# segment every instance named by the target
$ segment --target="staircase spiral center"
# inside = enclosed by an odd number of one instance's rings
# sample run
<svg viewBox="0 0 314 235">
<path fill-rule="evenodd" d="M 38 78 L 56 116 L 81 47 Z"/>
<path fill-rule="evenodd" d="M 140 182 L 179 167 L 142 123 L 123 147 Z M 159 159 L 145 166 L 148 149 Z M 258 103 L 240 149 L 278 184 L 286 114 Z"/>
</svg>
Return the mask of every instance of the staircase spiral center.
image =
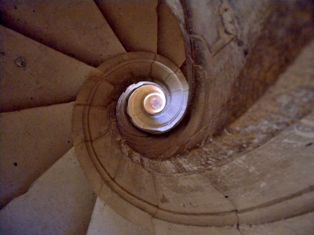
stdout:
<svg viewBox="0 0 314 235">
<path fill-rule="evenodd" d="M 160 92 L 154 92 L 149 94 L 144 98 L 143 103 L 144 110 L 148 113 L 152 115 L 160 113 L 164 108 L 166 104 L 166 100 L 165 95 L 162 91 Z"/>
<path fill-rule="evenodd" d="M 172 145 L 170 139 L 175 139 L 176 143 L 184 142 L 184 138 L 178 140 L 179 133 L 184 130 L 184 122 L 182 120 L 187 112 L 190 89 L 189 84 L 184 75 L 178 67 L 168 59 L 157 54 L 145 52 L 134 52 L 123 54 L 104 62 L 98 69 L 102 71 L 103 75 L 93 75 L 87 80 L 78 96 L 76 104 L 78 105 L 77 111 L 75 115 L 78 119 L 76 128 L 83 140 L 96 141 L 104 138 L 110 142 L 103 143 L 113 149 L 113 144 L 112 140 L 117 141 L 115 149 L 119 149 L 124 148 L 124 143 L 133 151 L 142 155 L 143 157 L 152 159 L 159 158 L 169 158 L 179 151 L 176 145 Z"/>
</svg>

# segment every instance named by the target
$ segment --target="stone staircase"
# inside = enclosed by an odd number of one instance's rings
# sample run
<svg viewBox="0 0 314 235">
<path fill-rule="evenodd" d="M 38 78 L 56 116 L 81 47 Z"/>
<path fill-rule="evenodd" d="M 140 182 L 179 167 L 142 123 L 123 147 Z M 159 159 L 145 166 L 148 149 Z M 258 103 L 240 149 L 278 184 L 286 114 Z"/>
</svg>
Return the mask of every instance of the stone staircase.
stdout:
<svg viewBox="0 0 314 235">
<path fill-rule="evenodd" d="M 262 28 L 277 17 L 270 9 L 274 7 L 272 1 L 262 1 L 255 7 L 248 3 L 229 1 L 194 1 L 133 0 L 129 1 L 103 0 L 28 1 L 0 0 L 0 53 L 0 235 L 67 235 L 76 234 L 101 235 L 164 235 L 179 234 L 256 235 L 310 235 L 314 233 L 314 172 L 314 61 L 314 26 L 303 23 L 313 20 L 313 11 L 300 14 L 296 24 L 283 20 L 285 28 L 301 26 L 299 37 L 281 45 L 295 45 L 293 49 L 274 46 L 269 56 L 262 57 L 263 52 L 257 44 L 268 35 L 278 38 Z M 109 187 L 116 197 L 107 196 L 105 188 L 111 183 L 94 178 L 90 163 L 78 158 L 78 145 L 72 141 L 79 135 L 73 129 L 73 109 L 82 104 L 75 100 L 94 76 L 106 79 L 106 70 L 115 58 L 124 58 L 132 52 L 142 52 L 154 54 L 154 62 L 159 55 L 169 60 L 176 69 L 184 74 L 190 88 L 189 109 L 185 117 L 176 129 L 165 137 L 143 135 L 159 148 L 178 147 L 178 152 L 170 157 L 158 158 L 159 154 L 147 156 L 127 148 L 128 156 L 139 170 L 130 170 L 121 162 L 112 181 L 118 183 L 132 182 L 144 192 L 140 197 L 145 203 L 138 205 L 121 192 Z M 154 189 L 147 180 L 140 181 L 141 171 L 152 174 Z M 144 204 L 151 199 L 144 194 L 156 196 L 156 201 L 148 203 L 155 211 L 146 210 Z M 257 73 L 246 68 L 256 62 L 262 61 Z M 115 89 L 120 89 L 119 81 L 107 81 Z M 288 58 L 276 65 L 276 56 Z M 278 37 L 283 39 L 287 32 L 282 29 Z M 243 77 L 247 78 L 245 88 L 241 87 Z M 102 185 L 100 190 L 94 185 L 100 181 Z M 237 94 L 242 97 L 239 102 L 234 98 Z M 257 82 L 250 82 L 254 76 L 258 77 Z M 234 23 L 236 16 L 241 17 L 238 23 Z M 138 149 L 146 149 L 140 142 Z M 224 16 L 232 8 L 233 13 Z M 262 63 L 267 60 L 274 63 Z"/>
</svg>

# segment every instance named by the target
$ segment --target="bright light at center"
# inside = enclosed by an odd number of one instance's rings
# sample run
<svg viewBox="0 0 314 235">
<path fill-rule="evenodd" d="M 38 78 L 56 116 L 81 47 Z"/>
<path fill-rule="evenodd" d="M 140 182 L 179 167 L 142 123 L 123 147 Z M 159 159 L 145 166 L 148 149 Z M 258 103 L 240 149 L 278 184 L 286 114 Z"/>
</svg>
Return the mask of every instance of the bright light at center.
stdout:
<svg viewBox="0 0 314 235">
<path fill-rule="evenodd" d="M 158 92 L 154 92 L 149 94 L 144 98 L 144 99 L 143 103 L 145 111 L 148 113 L 153 115 L 161 112 L 164 108 L 166 104 L 166 102 L 165 95 Z"/>
</svg>

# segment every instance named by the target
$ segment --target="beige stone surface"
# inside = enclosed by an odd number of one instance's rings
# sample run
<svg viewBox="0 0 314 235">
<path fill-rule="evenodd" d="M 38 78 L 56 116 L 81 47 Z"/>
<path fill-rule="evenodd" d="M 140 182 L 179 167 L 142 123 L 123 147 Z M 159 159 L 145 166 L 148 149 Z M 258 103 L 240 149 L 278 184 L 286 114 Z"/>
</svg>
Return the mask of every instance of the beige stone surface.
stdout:
<svg viewBox="0 0 314 235">
<path fill-rule="evenodd" d="M 110 125 L 109 116 L 108 112 L 106 108 L 100 106 L 90 107 L 83 105 L 75 104 L 73 114 L 73 123 L 72 127 L 73 137 L 74 144 L 79 143 L 84 141 L 93 140 L 101 137 L 105 135 L 108 131 Z M 83 124 L 87 118 L 90 120 L 88 126 L 82 126 L 82 122 Z M 77 115 L 78 113 L 82 113 L 86 114 L 88 111 L 89 117 L 82 117 L 84 115 Z M 90 134 L 87 136 L 88 131 Z"/>
<path fill-rule="evenodd" d="M 5 0 L 1 2 L 0 12 L 2 16 L 2 20 L 4 24 L 49 46 L 65 53 L 89 64 L 97 66 L 109 57 L 124 52 L 124 49 L 119 40 L 111 29 L 103 15 L 92 0 L 80 0 L 74 1 L 70 0 L 40 1 L 26 0 L 28 1 L 10 0 Z"/>
<path fill-rule="evenodd" d="M 149 230 L 149 231 L 153 231 L 152 214 L 156 214 L 156 208 L 144 203 L 143 201 L 138 201 L 134 196 L 126 194 L 127 193 L 122 194 L 121 192 L 117 193 L 111 189 L 105 184 L 104 184 L 101 191 L 99 195 L 106 203 L 111 208 L 121 216 L 125 218 L 132 223 L 143 227 Z M 120 187 L 116 185 L 111 185 L 116 190 Z M 140 203 L 141 208 L 137 207 Z M 145 210 L 141 209 L 143 208 L 146 209 Z"/>
<path fill-rule="evenodd" d="M 92 142 L 91 145 L 94 148 L 95 152 L 95 156 L 104 169 L 106 169 L 105 171 L 110 177 L 114 178 L 119 167 L 122 163 L 121 163 L 123 156 L 121 149 L 119 148 L 119 144 L 115 141 L 114 137 L 110 135 L 110 133 L 107 134 L 97 139 Z M 110 132 L 112 132 L 111 129 Z M 91 160 L 91 155 L 90 158 Z"/>
<path fill-rule="evenodd" d="M 73 103 L 67 103 L 51 106 L 28 109 L 20 111 L 5 113 L 0 114 L 0 196 L 1 205 L 18 195 L 26 191 L 33 181 L 38 177 L 46 170 L 72 146 L 71 131 L 71 119 Z"/>
<path fill-rule="evenodd" d="M 0 68 L 1 72 L 0 89 L 0 111 L 8 111 L 32 107 L 71 101 L 75 98 L 84 81 L 92 74 L 100 74 L 100 71 L 52 49 L 31 39 L 2 26 L 0 26 L 0 34 L 1 40 L 0 49 L 1 53 L 0 58 Z"/>
<path fill-rule="evenodd" d="M 158 206 L 160 208 L 180 213 L 197 214 L 205 213 L 219 214 L 219 212 L 232 211 L 235 209 L 228 199 L 225 198 L 223 194 L 222 194 L 213 187 L 207 177 L 201 173 L 196 174 L 186 175 L 172 175 L 174 176 L 155 175 L 156 190 L 158 194 L 159 203 Z"/>
<path fill-rule="evenodd" d="M 88 229 L 87 235 L 152 235 L 152 233 L 146 229 L 130 222 L 119 215 L 107 205 L 105 203 L 101 198 L 97 198 L 91 219 Z"/>
<path fill-rule="evenodd" d="M 184 40 L 177 18 L 173 14 L 168 6 L 163 1 L 158 7 L 158 54 L 159 54 L 169 59 L 175 63 L 180 68 L 184 62 L 186 58 L 185 53 L 185 49 Z"/>
<path fill-rule="evenodd" d="M 253 224 L 259 224 L 265 222 L 271 222 L 298 215 L 309 212 L 314 210 L 314 193 L 310 187 L 302 191 L 298 192 L 293 195 L 288 195 L 285 199 L 280 198 L 272 204 L 267 205 L 263 205 L 259 208 L 255 208 L 252 210 L 245 211 L 238 214 L 240 224 L 246 224 L 244 223 Z"/>
<path fill-rule="evenodd" d="M 90 161 L 90 159 L 88 155 L 88 149 L 86 145 L 85 144 L 75 145 L 75 154 L 80 163 L 81 166 L 84 165 L 87 167 L 82 169 L 84 173 L 84 174 L 89 181 L 89 184 L 92 188 L 95 193 L 98 194 L 100 193 L 103 184 L 101 175 L 99 174 L 92 161 Z M 87 169 L 91 170 L 87 172 Z"/>
<path fill-rule="evenodd" d="M 114 85 L 116 90 L 118 89 L 120 93 L 125 91 L 126 87 L 121 87 L 121 84 L 127 83 L 131 81 L 134 82 L 140 80 L 144 78 L 149 80 L 151 69 L 151 64 L 154 60 L 156 58 L 156 54 L 151 52 L 129 52 L 113 58 L 105 62 L 98 67 L 99 70 L 105 73 L 106 79 L 107 80 Z"/>
<path fill-rule="evenodd" d="M 170 223 L 162 220 L 154 219 L 153 221 L 155 229 L 155 235 L 242 235 L 236 228 L 235 226 L 217 227 L 211 227 L 199 226 L 201 227 L 193 226 L 188 226 L 181 224 Z"/>
<path fill-rule="evenodd" d="M 187 30 L 192 33 L 190 38 L 192 50 L 189 56 L 195 65 L 193 72 L 195 80 L 194 93 L 192 109 L 191 122 L 198 118 L 200 119 L 198 132 L 191 140 L 192 148 L 197 142 L 201 143 L 204 138 L 215 135 L 247 110 L 266 90 L 298 55 L 303 47 L 313 38 L 313 28 L 310 22 L 312 18 L 312 3 L 305 0 L 300 5 L 298 1 L 285 1 L 278 5 L 276 1 L 264 0 L 256 3 L 243 1 L 237 5 L 234 1 L 206 0 L 208 1 L 184 1 L 189 22 Z M 198 113 L 201 109 L 204 113 Z M 191 144 L 186 142 L 186 146 Z"/>
<path fill-rule="evenodd" d="M 158 28 L 157 15 L 157 8 L 158 0 L 130 0 L 126 1 L 106 0 L 96 0 L 97 3 L 113 30 L 118 36 L 121 42 L 127 51 L 144 51 L 157 52 L 157 33 Z"/>
<path fill-rule="evenodd" d="M 269 223 L 255 226 L 253 225 L 246 225 L 240 226 L 240 230 L 242 235 L 312 235 L 314 232 L 314 213 L 312 212 L 307 214 L 306 214 L 280 221 L 273 223 Z"/>
<path fill-rule="evenodd" d="M 182 214 L 170 212 L 165 210 L 158 209 L 156 213 L 154 215 L 155 218 L 157 218 L 174 223 L 183 224 L 187 226 L 203 227 L 210 226 L 214 227 L 231 226 L 236 224 L 237 220 L 236 213 L 234 212 L 229 212 L 217 214 L 218 213 L 202 213 L 198 214 L 188 213 L 182 213 Z"/>
<path fill-rule="evenodd" d="M 34 235 L 49 235 L 54 234 L 58 235 L 81 234 L 86 234 L 86 233 L 95 201 L 95 196 L 90 187 L 82 171 L 72 148 L 34 183 L 27 193 L 17 198 L 0 211 L 0 234 L 13 235 L 23 235 L 27 234 Z"/>
<path fill-rule="evenodd" d="M 216 188 L 217 188 L 232 201 L 239 211 L 239 217 L 240 223 L 251 223 L 258 224 L 278 220 L 289 215 L 290 216 L 310 211 L 314 209 L 314 201 L 312 196 L 310 196 L 313 189 L 314 177 L 313 173 L 314 161 L 313 155 L 314 129 L 314 112 L 304 118 L 298 123 L 279 134 L 267 143 L 253 151 L 243 155 L 232 162 L 212 171 L 208 172 L 208 178 Z M 299 201 L 298 197 L 304 197 Z"/>
<path fill-rule="evenodd" d="M 102 74 L 101 75 L 93 76 L 88 78 L 81 88 L 79 93 L 76 98 L 76 104 L 81 105 L 86 105 L 90 103 L 91 99 L 95 99 L 95 106 L 105 106 L 111 101 L 110 96 L 113 89 L 113 86 L 108 82 L 107 77 Z M 106 92 L 106 97 L 104 94 L 100 97 L 99 93 L 98 95 L 97 93 L 97 89 L 94 89 L 98 87 L 98 86 Z M 93 96 L 96 95 L 95 97 Z"/>
<path fill-rule="evenodd" d="M 167 172 L 172 173 L 179 172 L 200 171 L 224 164 L 233 160 L 238 156 L 247 151 L 251 151 L 261 145 L 268 141 L 280 132 L 313 110 L 314 100 L 314 71 L 313 67 L 314 55 L 314 43 L 310 43 L 298 57 L 280 77 L 276 83 L 271 87 L 267 91 L 247 112 L 212 139 L 209 138 L 200 148 L 196 148 L 191 151 L 181 154 L 171 159 L 171 161 L 155 162 L 150 162 L 150 164 L 144 164 L 144 167 L 160 172 Z M 194 104 L 190 106 L 193 117 L 207 110 L 205 107 L 201 108 L 196 108 Z M 193 138 L 184 138 L 191 143 Z M 194 124 L 207 122 L 199 120 Z M 205 88 L 201 94 L 206 95 Z M 225 115 L 225 113 L 220 113 L 219 115 Z"/>
<path fill-rule="evenodd" d="M 153 176 L 151 173 L 142 168 L 140 164 L 135 163 L 126 157 L 120 163 L 115 175 L 114 180 L 129 193 L 140 199 L 153 205 L 158 205 L 158 197 Z"/>
</svg>

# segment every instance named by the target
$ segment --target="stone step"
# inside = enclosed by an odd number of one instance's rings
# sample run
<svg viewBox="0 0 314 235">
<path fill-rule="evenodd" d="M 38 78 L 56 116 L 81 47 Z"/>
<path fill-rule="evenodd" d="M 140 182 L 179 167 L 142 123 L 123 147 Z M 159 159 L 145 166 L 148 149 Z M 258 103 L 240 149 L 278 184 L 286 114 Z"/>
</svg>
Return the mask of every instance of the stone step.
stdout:
<svg viewBox="0 0 314 235">
<path fill-rule="evenodd" d="M 85 80 L 92 74 L 96 74 L 101 72 L 96 69 L 41 44 L 7 28 L 0 26 L 0 35 L 1 39 L 0 50 L 0 69 L 2 73 L 0 83 L 0 111 L 9 111 L 26 108 L 66 102 L 74 100 L 77 94 L 79 89 Z"/>
<path fill-rule="evenodd" d="M 95 205 L 89 226 L 88 230 L 87 235 L 101 235 L 105 234 L 116 235 L 148 235 L 152 234 L 146 229 L 132 223 L 125 219 L 119 215 L 107 205 L 106 205 L 104 201 L 98 197 L 96 201 Z"/>
<path fill-rule="evenodd" d="M 101 199 L 97 198 L 90 224 L 88 230 L 87 235 L 100 235 L 104 234 L 117 235 L 153 235 L 151 234 L 160 235 L 175 235 L 179 234 L 190 235 L 196 235 L 194 234 L 205 235 L 209 234 L 214 235 L 241 235 L 241 233 L 237 230 L 236 226 L 215 227 L 197 226 L 188 226 L 181 224 L 177 224 L 156 219 L 152 219 L 152 225 L 153 231 L 149 231 L 149 230 L 138 225 L 130 222 L 119 215 L 113 210 Z"/>
<path fill-rule="evenodd" d="M 123 47 L 94 2 L 93 0 L 63 1 L 59 0 L 53 1 L 38 1 L 28 0 L 24 1 L 14 0 L 3 0 L 1 3 L 0 12 L 3 24 L 49 46 L 81 60 L 90 65 L 97 66 L 110 56 L 125 52 Z"/>
<path fill-rule="evenodd" d="M 82 235 L 86 233 L 95 201 L 95 196 L 90 188 L 75 156 L 73 149 L 71 149 L 37 180 L 34 183 L 27 193 L 17 198 L 0 211 L 0 234 L 7 234 L 22 235 L 26 234 L 39 235 L 48 235 L 52 234 L 65 235 L 73 234 Z"/>
<path fill-rule="evenodd" d="M 71 123 L 73 103 L 67 103 L 56 105 L 30 109 L 19 111 L 0 114 L 0 189 L 0 203 L 1 207 L 13 198 L 25 192 L 35 179 L 36 179 L 44 172 L 72 146 L 71 133 Z"/>
<path fill-rule="evenodd" d="M 168 6 L 165 2 L 161 2 L 158 7 L 158 54 L 162 55 L 166 57 L 172 61 L 180 68 L 186 59 L 185 52 L 185 45 L 183 36 L 181 32 L 179 22 Z"/>
<path fill-rule="evenodd" d="M 96 2 L 114 31 L 118 36 L 127 51 L 144 51 L 157 52 L 157 8 L 158 0 L 130 0 L 126 1 L 106 0 L 96 0 Z"/>
</svg>

